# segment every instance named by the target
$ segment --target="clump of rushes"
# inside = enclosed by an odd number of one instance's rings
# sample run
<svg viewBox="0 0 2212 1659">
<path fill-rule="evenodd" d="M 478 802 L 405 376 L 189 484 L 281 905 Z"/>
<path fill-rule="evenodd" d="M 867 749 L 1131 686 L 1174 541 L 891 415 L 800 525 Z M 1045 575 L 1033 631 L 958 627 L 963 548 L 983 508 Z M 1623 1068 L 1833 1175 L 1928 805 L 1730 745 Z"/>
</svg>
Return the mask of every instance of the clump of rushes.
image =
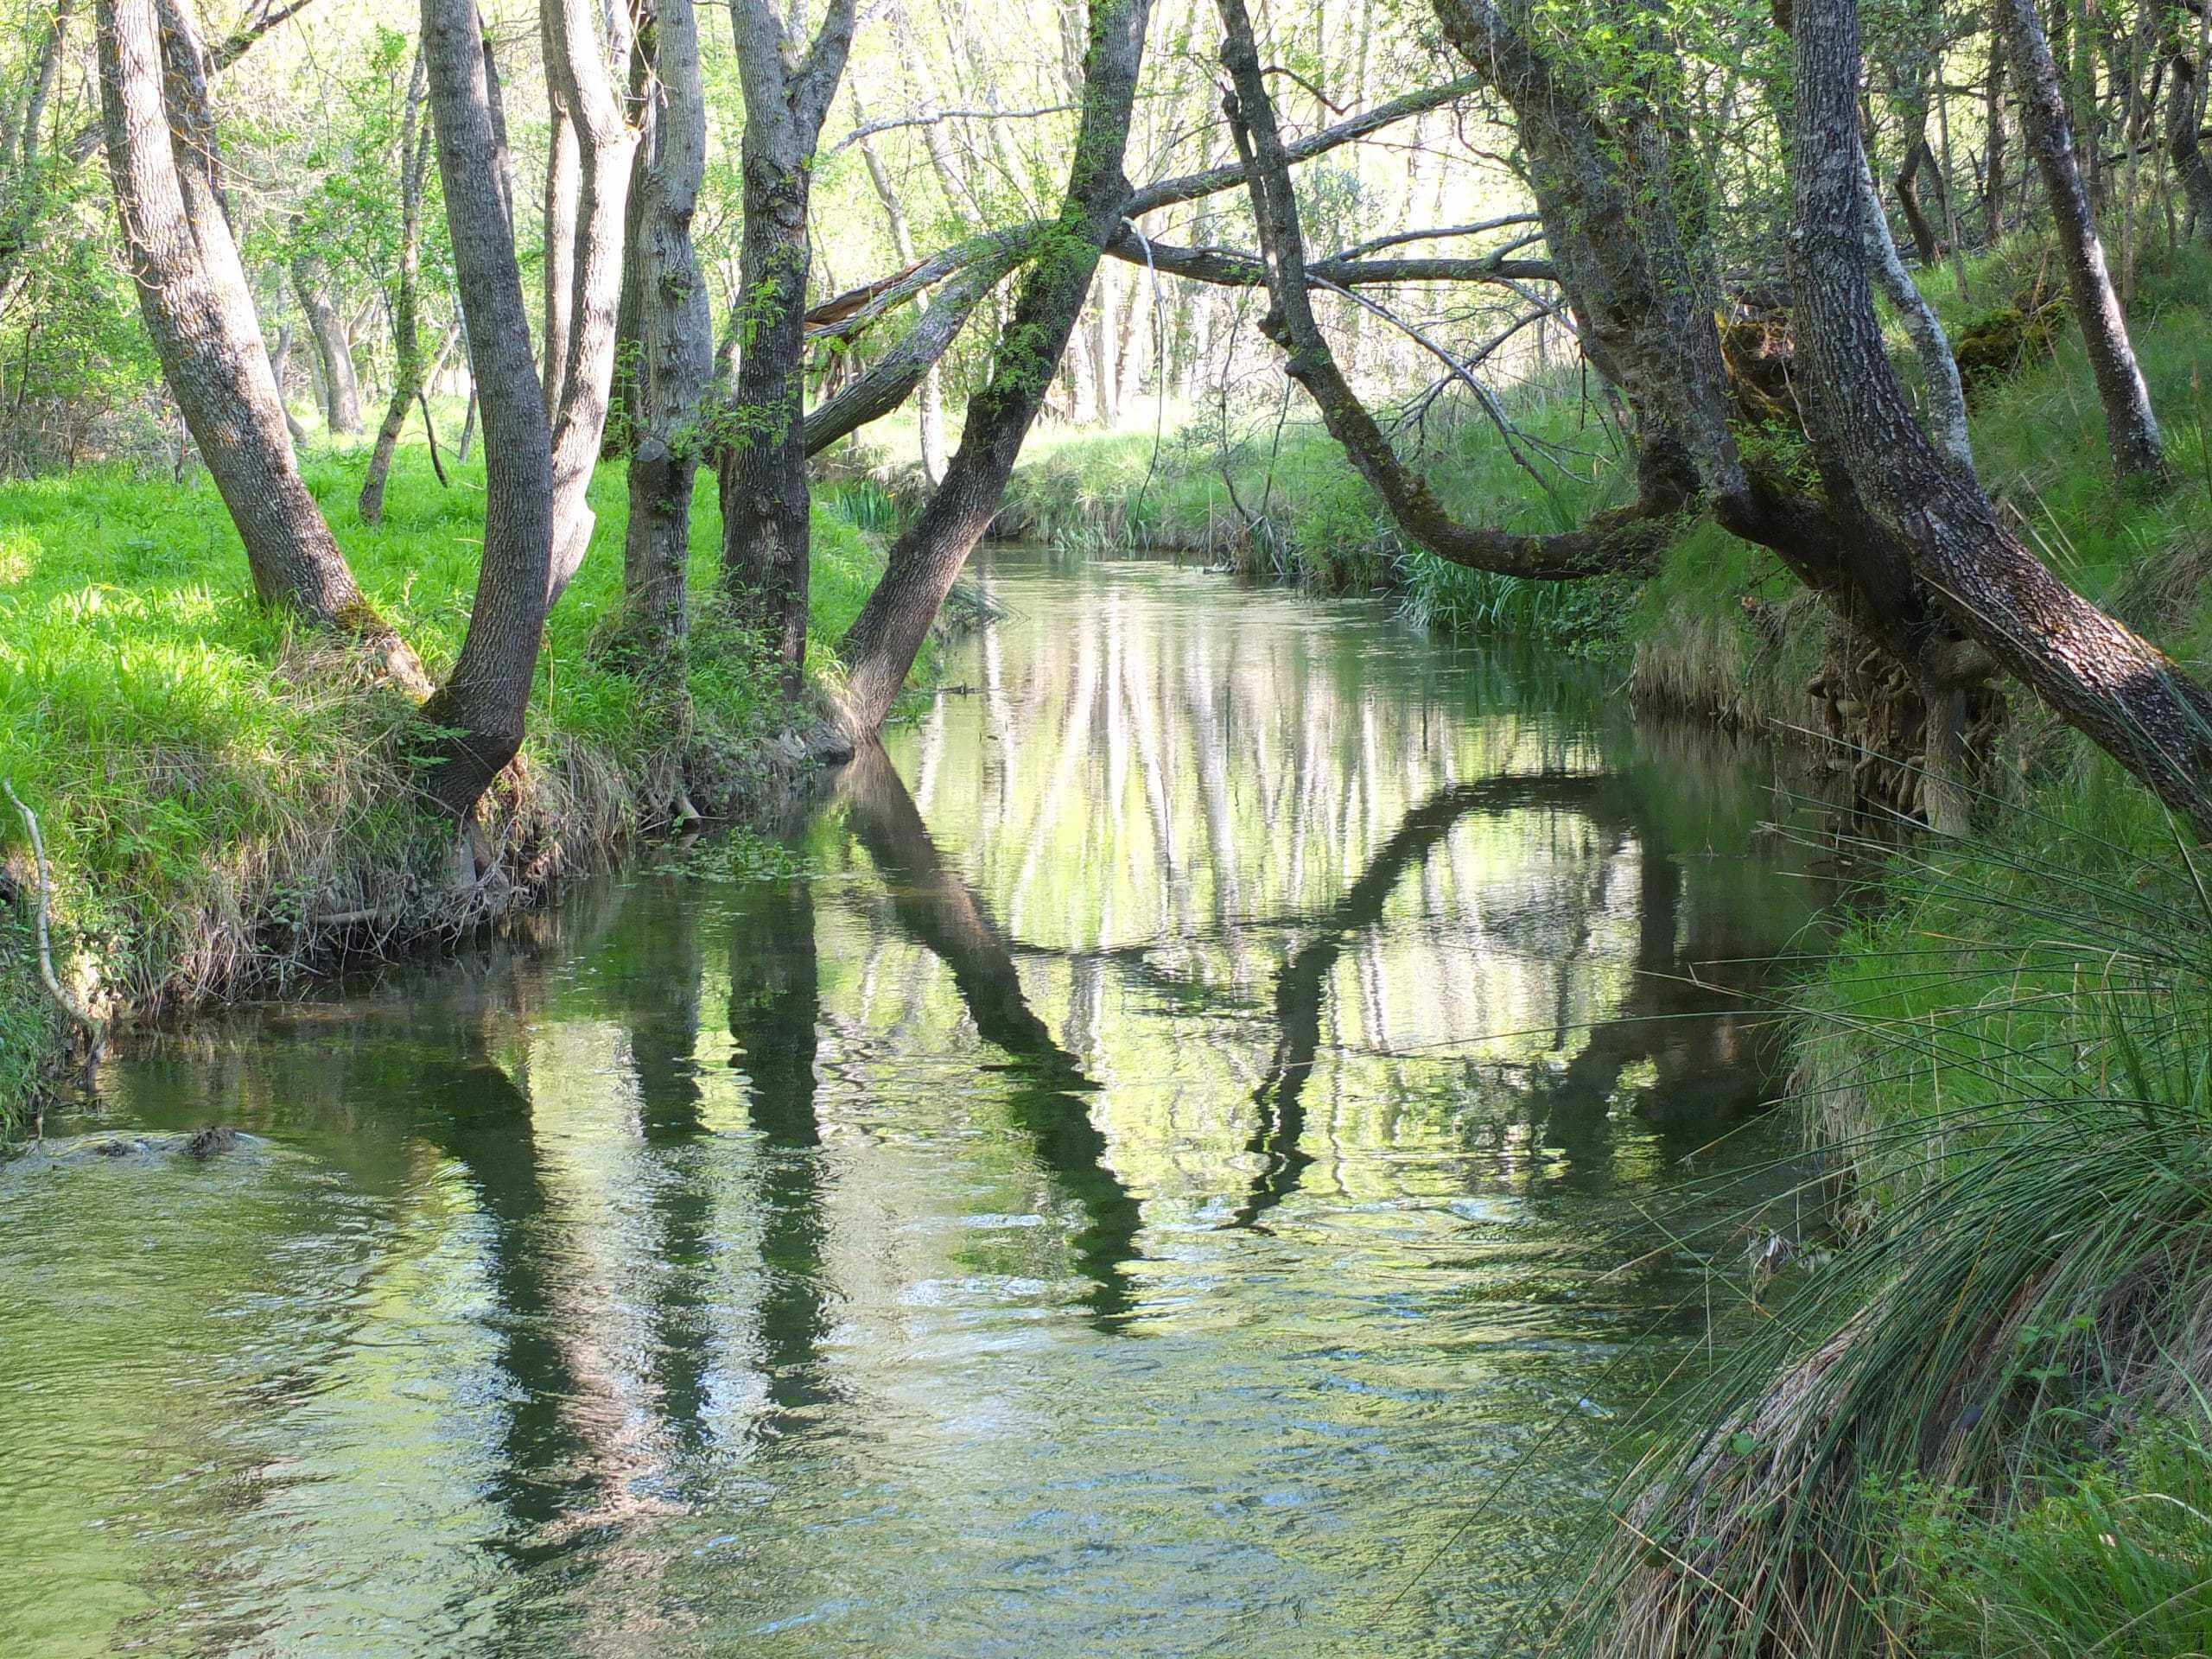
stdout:
<svg viewBox="0 0 2212 1659">
<path fill-rule="evenodd" d="M 1859 925 L 1803 999 L 1801 1084 L 1825 1154 L 1839 1236 L 1777 1295 L 1747 1340 L 1656 1407 L 1559 1648 L 1619 1656 L 2198 1654 L 2212 1640 L 2212 889 L 2202 858 L 2109 776 L 2058 779 L 1996 839 L 1902 858 L 1886 880 L 1887 907 Z"/>
</svg>

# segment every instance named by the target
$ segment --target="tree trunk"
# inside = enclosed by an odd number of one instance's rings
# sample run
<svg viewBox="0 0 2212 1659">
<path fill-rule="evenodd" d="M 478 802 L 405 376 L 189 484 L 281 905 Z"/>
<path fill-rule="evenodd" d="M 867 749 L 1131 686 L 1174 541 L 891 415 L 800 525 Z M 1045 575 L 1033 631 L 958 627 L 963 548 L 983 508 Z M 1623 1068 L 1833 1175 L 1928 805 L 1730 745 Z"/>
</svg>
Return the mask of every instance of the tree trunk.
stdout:
<svg viewBox="0 0 2212 1659">
<path fill-rule="evenodd" d="M 1855 0 L 1796 0 L 1794 261 L 1800 323 L 1821 395 L 1815 402 L 1817 441 L 1845 469 L 1878 521 L 1894 535 L 1962 632 L 2190 821 L 2199 836 L 2212 835 L 2212 699 L 2163 654 L 2068 588 L 2005 531 L 1981 489 L 1937 455 L 1921 431 L 1891 367 L 1858 250 L 1863 242 L 1854 91 L 1860 67 Z M 2039 149 L 2056 115 L 2063 138 L 2063 111 L 2044 99 Z M 2037 73 L 2027 54 L 2016 54 L 2015 65 L 2031 88 Z"/>
<path fill-rule="evenodd" d="M 1673 534 L 1672 518 L 1696 493 L 1686 461 L 1662 459 L 1675 442 L 1652 432 L 1641 480 L 1648 488 L 1635 505 L 1572 531 L 1535 537 L 1464 524 L 1446 511 L 1424 480 L 1401 464 L 1388 438 L 1345 378 L 1313 311 L 1300 211 L 1252 28 L 1243 0 L 1218 0 L 1225 36 L 1221 54 L 1234 91 L 1224 105 L 1247 174 L 1271 303 L 1260 331 L 1287 352 L 1286 374 L 1312 397 L 1325 426 L 1407 535 L 1418 544 L 1457 564 L 1529 578 L 1565 580 L 1646 568 Z M 1534 156 L 1545 142 L 1534 124 L 1523 123 L 1520 137 Z M 1478 42 L 1469 57 L 1495 56 Z M 1586 346 L 1595 340 L 1597 330 L 1586 330 Z"/>
<path fill-rule="evenodd" d="M 705 162 L 706 120 L 696 22 L 691 0 L 661 0 L 649 42 L 661 99 L 638 178 L 636 264 L 639 301 L 640 361 L 632 395 L 637 435 L 628 474 L 630 506 L 624 565 L 626 625 L 651 677 L 682 693 L 691 500 L 705 441 L 699 417 L 712 366 L 712 322 L 690 232 Z"/>
<path fill-rule="evenodd" d="M 943 477 L 944 467 L 942 385 L 933 360 L 922 378 L 916 405 L 921 463 L 925 479 L 932 486 Z M 898 191 L 874 143 L 864 136 L 858 141 L 873 187 L 882 207 L 901 267 L 911 267 L 917 262 L 911 226 Z M 917 296 L 917 307 L 925 316 L 931 302 L 926 296 Z M 866 125 L 858 96 L 855 99 L 855 121 Z M 809 454 L 817 451 L 811 438 L 813 423 L 810 416 Z"/>
<path fill-rule="evenodd" d="M 296 294 L 308 324 L 321 377 L 324 416 L 328 431 L 340 435 L 357 435 L 363 427 L 358 378 L 344 325 L 327 295 L 327 276 L 320 257 L 302 252 L 293 258 L 290 268 Z"/>
<path fill-rule="evenodd" d="M 1150 0 L 1094 0 L 1084 68 L 1081 112 L 1068 186 L 1051 241 L 1026 275 L 994 354 L 989 380 L 970 400 L 960 448 L 914 524 L 892 546 L 884 575 L 842 642 L 849 677 L 836 721 L 855 743 L 870 740 L 880 728 L 952 583 L 998 510 L 1014 464 L 1079 316 L 1101 251 L 1117 229 L 1130 195 L 1122 165 Z"/>
<path fill-rule="evenodd" d="M 1993 0 L 1990 21 L 1991 35 L 1985 113 L 1986 156 L 1984 172 L 1983 241 L 1986 246 L 1993 247 L 2005 231 L 2005 199 L 2007 186 L 2006 55 L 2002 44 L 2002 29 L 1994 12 L 2008 0 Z"/>
<path fill-rule="evenodd" d="M 487 72 L 489 48 L 474 0 L 422 0 L 422 40 L 454 258 L 484 425 L 486 452 L 485 531 L 477 589 L 467 634 L 452 674 L 424 708 L 429 766 L 422 783 L 430 800 L 457 818 L 467 817 L 490 783 L 518 752 L 546 611 L 551 548 L 552 475 L 550 429 L 534 363 L 512 229 L 502 197 L 503 147 L 495 136 Z"/>
<path fill-rule="evenodd" d="M 803 685 L 809 605 L 810 499 L 806 468 L 804 345 L 809 253 L 807 210 L 811 170 L 823 121 L 843 72 L 854 25 L 854 0 L 833 0 L 803 60 L 787 63 L 783 30 L 770 0 L 735 0 L 731 9 L 747 114 L 741 155 L 744 207 L 738 306 L 733 325 L 741 349 L 729 402 L 718 410 L 724 596 L 734 614 L 760 636 L 779 666 L 785 694 L 796 696 Z"/>
<path fill-rule="evenodd" d="M 626 117 L 613 65 L 627 60 L 627 38 L 606 39 L 594 0 L 544 0 L 548 89 L 575 159 L 575 195 L 571 231 L 561 264 L 568 283 L 559 313 L 564 329 L 559 372 L 554 375 L 551 334 L 549 329 L 548 382 L 558 391 L 549 401 L 554 471 L 553 548 L 546 603 L 556 604 L 586 555 L 595 518 L 585 497 L 600 454 L 613 371 L 623 264 L 622 237 L 637 129 Z M 619 4 L 607 12 L 610 19 L 626 20 L 627 10 Z M 556 253 L 549 220 L 549 268 Z"/>
<path fill-rule="evenodd" d="M 406 684 L 423 683 L 413 656 L 365 600 L 297 469 L 276 384 L 232 237 L 214 191 L 216 157 L 203 100 L 205 64 L 185 15 L 148 0 L 100 0 L 96 14 L 101 92 L 111 181 L 144 321 L 162 365 L 166 381 L 240 535 L 258 597 L 315 623 L 358 635 Z M 165 84 L 186 105 L 173 116 L 164 99 Z M 191 132 L 186 166 L 177 158 Z"/>
<path fill-rule="evenodd" d="M 2031 0 L 1997 0 L 1996 11 L 2021 92 L 2027 141 L 2044 179 L 2066 265 L 2070 292 L 2106 416 L 2113 465 L 2122 482 L 2158 485 L 2168 480 L 2161 434 L 2108 272 L 2088 189 L 2076 165 L 2072 130 L 2055 61 Z"/>
<path fill-rule="evenodd" d="M 410 406 L 434 367 L 426 368 L 422 356 L 418 312 L 422 200 L 430 138 L 424 107 L 425 69 L 418 49 L 406 97 L 401 126 L 400 180 L 401 221 L 397 278 L 393 302 L 394 385 L 358 499 L 357 511 L 360 522 L 372 526 L 380 523 L 386 479 Z"/>
<path fill-rule="evenodd" d="M 295 334 L 290 324 L 280 327 L 277 344 L 271 357 L 271 372 L 289 435 L 296 448 L 305 442 L 308 434 L 290 410 L 287 389 L 290 353 Z"/>
<path fill-rule="evenodd" d="M 2200 26 L 2198 59 L 2192 60 L 2181 46 L 2176 28 L 2168 56 L 2169 77 L 2166 111 L 2167 150 L 2183 188 L 2190 233 L 2199 238 L 2212 238 L 2212 163 L 2209 163 L 2201 146 L 2200 132 L 2205 105 L 2200 68 L 2206 29 Z"/>
</svg>

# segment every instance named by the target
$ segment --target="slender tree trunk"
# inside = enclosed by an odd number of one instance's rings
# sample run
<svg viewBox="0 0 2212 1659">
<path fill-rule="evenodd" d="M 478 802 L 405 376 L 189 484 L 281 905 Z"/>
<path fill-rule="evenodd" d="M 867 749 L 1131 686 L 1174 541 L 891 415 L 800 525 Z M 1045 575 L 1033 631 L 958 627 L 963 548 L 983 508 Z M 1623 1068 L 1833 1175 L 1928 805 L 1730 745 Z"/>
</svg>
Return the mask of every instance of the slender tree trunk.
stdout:
<svg viewBox="0 0 2212 1659">
<path fill-rule="evenodd" d="M 682 693 L 691 501 L 706 440 L 700 416 L 712 368 L 712 322 L 690 232 L 705 162 L 706 115 L 692 0 L 660 0 L 649 42 L 661 99 L 639 179 L 635 259 L 639 301 L 639 366 L 633 393 L 637 438 L 628 474 L 630 511 L 625 551 L 626 624 L 650 674 Z"/>
<path fill-rule="evenodd" d="M 817 34 L 800 63 L 788 63 L 783 29 L 770 0 L 735 0 L 731 9 L 747 114 L 741 155 L 744 213 L 739 294 L 734 326 L 741 353 L 729 401 L 715 416 L 722 445 L 719 471 L 725 600 L 734 615 L 760 635 L 780 667 L 785 692 L 795 696 L 803 686 L 809 603 L 810 499 L 806 468 L 804 345 L 809 253 L 807 212 L 811 169 L 822 124 L 844 69 L 854 24 L 854 0 L 831 0 Z"/>
<path fill-rule="evenodd" d="M 989 380 L 969 401 L 962 442 L 942 484 L 888 556 L 886 572 L 842 643 L 849 676 L 837 721 L 851 741 L 868 741 L 880 729 L 954 580 L 1000 507 L 1014 462 L 1080 314 L 1101 250 L 1117 230 L 1130 194 L 1122 167 L 1150 0 L 1094 0 L 1084 67 L 1082 108 L 1069 181 L 1052 245 L 1026 275 L 993 359 Z"/>
<path fill-rule="evenodd" d="M 486 450 L 485 531 L 477 589 L 467 631 L 452 674 L 424 708 L 430 761 L 422 784 L 431 800 L 457 818 L 464 818 L 519 748 L 548 602 L 552 525 L 552 466 L 549 423 L 534 364 L 513 238 L 500 182 L 506 174 L 494 126 L 487 69 L 489 46 L 474 0 L 423 0 L 421 33 L 454 264 L 484 423 Z"/>
<path fill-rule="evenodd" d="M 934 361 L 922 378 L 916 406 L 921 462 L 926 480 L 933 486 L 943 476 L 945 464 L 942 383 Z M 917 262 L 911 225 L 898 191 L 874 143 L 864 136 L 859 142 L 874 189 L 883 209 L 901 267 L 911 267 Z M 855 101 L 855 121 L 865 126 L 865 116 L 856 95 Z M 925 316 L 931 302 L 925 296 L 917 296 L 917 307 Z M 816 448 L 810 435 L 809 453 Z"/>
<path fill-rule="evenodd" d="M 2170 38 L 2166 111 L 2167 149 L 2187 205 L 2187 223 L 2192 236 L 2212 238 L 2212 163 L 2209 163 L 2201 145 L 2200 132 L 2206 105 L 2201 69 L 2206 31 L 2212 29 L 2212 3 L 2207 3 L 2205 21 L 2198 29 L 2198 56 L 2192 60 L 2181 45 L 2177 26 Z"/>
<path fill-rule="evenodd" d="M 400 184 L 401 224 L 397 278 L 393 301 L 394 385 L 358 499 L 357 512 L 361 523 L 372 525 L 380 523 L 386 480 L 410 408 L 434 366 L 426 367 L 422 355 L 418 311 L 422 201 L 431 137 L 424 108 L 425 68 L 418 49 L 404 108 L 401 127 Z"/>
<path fill-rule="evenodd" d="M 1993 248 L 2005 231 L 2005 193 L 2008 182 L 2007 164 L 2008 126 L 2006 104 L 2007 57 L 2002 43 L 2002 28 L 1995 11 L 2009 0 L 1993 0 L 1990 18 L 1990 40 L 1985 115 L 1986 156 L 1984 175 L 1984 243 Z"/>
<path fill-rule="evenodd" d="M 296 296 L 307 319 L 322 379 L 324 417 L 329 431 L 342 435 L 358 434 L 363 427 L 358 378 L 344 323 L 329 299 L 326 270 L 319 257 L 302 252 L 290 264 Z"/>
<path fill-rule="evenodd" d="M 307 435 L 305 429 L 294 415 L 289 406 L 287 392 L 290 354 L 295 333 L 290 324 L 280 327 L 277 344 L 271 358 L 272 377 L 289 435 L 296 448 L 305 442 Z"/>
<path fill-rule="evenodd" d="M 544 0 L 548 89 L 574 153 L 575 188 L 573 221 L 563 265 L 569 282 L 560 314 L 563 327 L 559 373 L 553 374 L 552 334 L 548 328 L 548 383 L 558 390 L 550 401 L 554 474 L 554 529 L 547 606 L 556 603 L 585 557 L 595 519 L 585 497 L 601 452 L 613 371 L 623 264 L 622 237 L 637 128 L 627 119 L 613 66 L 627 61 L 627 37 L 607 38 L 595 0 Z M 626 21 L 627 10 L 618 4 L 606 14 L 610 20 Z M 554 236 L 549 221 L 549 266 L 554 263 Z"/>
<path fill-rule="evenodd" d="M 2031 0 L 1997 0 L 1996 10 L 2021 91 L 2027 139 L 2043 175 L 2057 228 L 2073 301 L 2106 416 L 2113 464 L 2122 481 L 2158 485 L 2168 479 L 2161 434 L 2108 271 L 2088 188 L 2075 163 L 2072 130 L 2056 66 Z"/>
<path fill-rule="evenodd" d="M 365 601 L 297 470 L 273 373 L 215 186 L 217 158 L 204 98 L 205 61 L 185 15 L 148 0 L 100 0 L 96 13 L 101 92 L 112 186 L 144 321 L 162 364 L 165 379 L 238 531 L 260 600 L 362 639 L 403 683 L 423 685 L 419 664 Z M 173 114 L 164 100 L 164 85 L 175 89 L 183 106 Z"/>
<path fill-rule="evenodd" d="M 638 441 L 639 388 L 645 374 L 642 309 L 645 301 L 641 286 L 645 174 L 655 149 L 659 91 L 652 86 L 652 37 L 657 14 L 656 0 L 632 0 L 637 32 L 630 54 L 628 107 L 634 112 L 638 132 L 626 203 L 621 283 L 617 315 L 613 371 L 601 448 L 601 460 L 632 454 Z"/>
</svg>

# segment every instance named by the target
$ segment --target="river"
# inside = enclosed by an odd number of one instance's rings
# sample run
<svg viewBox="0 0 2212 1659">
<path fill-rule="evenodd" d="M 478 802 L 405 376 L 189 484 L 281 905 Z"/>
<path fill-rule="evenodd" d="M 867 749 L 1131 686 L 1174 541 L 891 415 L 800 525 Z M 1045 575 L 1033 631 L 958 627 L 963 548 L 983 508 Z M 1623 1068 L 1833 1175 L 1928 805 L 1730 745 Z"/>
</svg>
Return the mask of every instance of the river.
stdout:
<svg viewBox="0 0 2212 1659">
<path fill-rule="evenodd" d="M 1713 1295 L 1693 1236 L 1741 1200 L 1715 1184 L 1788 1149 L 1754 993 L 1821 897 L 1774 817 L 1770 755 L 1630 719 L 1614 674 L 1536 656 L 1442 645 L 1364 602 L 1321 601 L 1156 561 L 1075 563 L 1002 548 L 975 567 L 1000 616 L 949 653 L 941 690 L 782 843 L 704 842 L 620 880 L 581 881 L 493 944 L 140 1042 L 105 1065 L 96 1112 L 49 1125 L 49 1136 L 235 1125 L 251 1137 L 220 1157 L 30 1158 L 0 1174 L 0 1652 L 15 1655 L 959 1656 L 1419 1656 L 1509 1650 L 1539 1630 L 1558 1544 L 1587 1522 L 1614 1466 L 1607 1437 L 1664 1369 L 1706 1344 Z"/>
</svg>

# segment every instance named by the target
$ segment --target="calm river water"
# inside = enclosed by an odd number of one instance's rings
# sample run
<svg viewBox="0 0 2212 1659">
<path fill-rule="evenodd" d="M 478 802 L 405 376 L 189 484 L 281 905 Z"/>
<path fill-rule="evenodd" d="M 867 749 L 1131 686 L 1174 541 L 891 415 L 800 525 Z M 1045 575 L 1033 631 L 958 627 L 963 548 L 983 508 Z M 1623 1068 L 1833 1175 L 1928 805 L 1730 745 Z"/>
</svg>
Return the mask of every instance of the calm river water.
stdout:
<svg viewBox="0 0 2212 1659">
<path fill-rule="evenodd" d="M 1439 645 L 1364 604 L 1315 601 L 1154 562 L 1075 564 L 1000 550 L 976 568 L 1005 615 L 952 653 L 943 691 L 792 835 L 791 863 L 704 846 L 626 880 L 582 884 L 504 944 L 160 1040 L 107 1065 L 99 1113 L 57 1132 L 237 1124 L 255 1138 L 217 1160 L 62 1158 L 0 1172 L 0 1654 L 402 1656 L 1382 1656 L 1493 1653 L 1527 1639 L 1529 1602 L 1606 1482 L 1605 1431 L 1707 1328 L 1698 1262 L 1667 1243 L 1713 1210 L 1712 1172 L 1771 1158 L 1789 1132 L 1758 1120 L 1772 1050 L 1742 999 L 1819 898 L 1768 836 L 1770 759 L 1630 721 L 1611 681 L 1572 665 Z"/>
</svg>

